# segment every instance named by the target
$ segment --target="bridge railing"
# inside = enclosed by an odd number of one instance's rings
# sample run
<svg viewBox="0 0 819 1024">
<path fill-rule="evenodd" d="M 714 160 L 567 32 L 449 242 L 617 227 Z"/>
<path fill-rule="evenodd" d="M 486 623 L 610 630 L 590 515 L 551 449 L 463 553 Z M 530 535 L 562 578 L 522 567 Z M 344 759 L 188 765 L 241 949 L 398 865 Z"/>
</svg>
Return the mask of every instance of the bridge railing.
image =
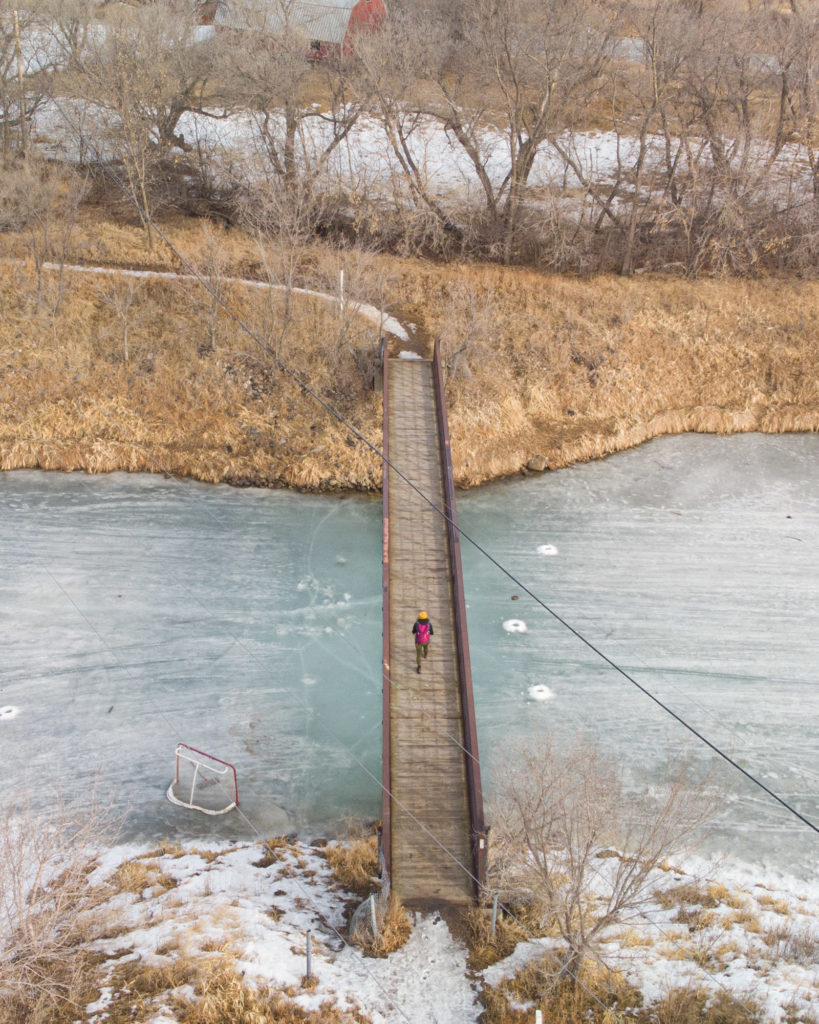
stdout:
<svg viewBox="0 0 819 1024">
<path fill-rule="evenodd" d="M 391 792 L 392 788 L 391 767 L 391 676 L 390 623 L 389 500 L 389 479 L 388 464 L 384 460 L 382 491 L 383 524 L 382 545 L 382 604 L 383 626 L 382 653 L 382 809 L 381 842 L 382 877 L 385 881 L 391 878 Z M 383 435 L 382 448 L 385 458 L 389 459 L 389 361 L 386 338 L 382 338 L 381 349 L 383 399 Z"/>
<path fill-rule="evenodd" d="M 447 530 L 453 598 L 453 608 L 461 702 L 461 708 L 471 829 L 473 864 L 472 869 L 476 884 L 476 898 L 479 898 L 486 881 L 487 843 L 487 830 L 485 825 L 474 701 L 460 548 L 460 536 L 457 525 L 454 482 L 440 346 L 436 338 L 433 355 L 433 375 L 443 478 L 444 510 L 447 517 Z"/>
</svg>

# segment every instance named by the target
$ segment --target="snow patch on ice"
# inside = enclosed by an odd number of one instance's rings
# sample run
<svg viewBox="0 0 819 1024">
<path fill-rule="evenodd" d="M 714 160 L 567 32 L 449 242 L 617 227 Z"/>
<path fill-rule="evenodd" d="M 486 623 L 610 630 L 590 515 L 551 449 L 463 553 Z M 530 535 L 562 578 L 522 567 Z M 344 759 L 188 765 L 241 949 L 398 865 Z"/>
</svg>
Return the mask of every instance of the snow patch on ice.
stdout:
<svg viewBox="0 0 819 1024">
<path fill-rule="evenodd" d="M 528 632 L 528 628 L 526 624 L 523 620 L 515 619 L 508 619 L 503 622 L 503 629 L 510 633 L 524 633 Z"/>
<path fill-rule="evenodd" d="M 558 553 L 558 548 L 552 544 L 542 544 L 537 547 L 537 554 L 544 556 L 556 556 Z"/>
<path fill-rule="evenodd" d="M 316 685 L 317 680 L 309 675 L 304 675 L 301 680 L 302 684 L 306 686 L 311 686 Z"/>
<path fill-rule="evenodd" d="M 18 715 L 19 709 L 10 705 L 8 706 L 0 707 L 0 720 L 12 719 Z"/>
<path fill-rule="evenodd" d="M 543 684 L 537 684 L 529 687 L 527 692 L 529 699 L 540 702 L 544 702 L 555 698 L 555 693 L 549 687 Z"/>
</svg>

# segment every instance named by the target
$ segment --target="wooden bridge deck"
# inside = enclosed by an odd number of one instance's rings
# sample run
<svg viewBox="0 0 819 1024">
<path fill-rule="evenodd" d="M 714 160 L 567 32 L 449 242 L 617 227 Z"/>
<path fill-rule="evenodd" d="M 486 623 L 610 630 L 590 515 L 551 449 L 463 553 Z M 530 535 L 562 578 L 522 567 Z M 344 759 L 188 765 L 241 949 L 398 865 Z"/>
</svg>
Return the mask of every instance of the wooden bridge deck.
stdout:
<svg viewBox="0 0 819 1024">
<path fill-rule="evenodd" d="M 449 543 L 446 521 L 393 470 L 389 470 L 385 561 L 389 567 L 388 595 L 389 665 L 385 667 L 385 686 L 389 686 L 388 774 L 392 797 L 389 808 L 390 871 L 393 888 L 407 906 L 469 902 L 475 898 L 472 828 L 464 746 L 464 732 Z M 389 450 L 393 464 L 440 508 L 445 508 L 432 361 L 427 360 L 390 358 L 387 379 Z M 412 625 L 421 609 L 427 611 L 434 630 L 427 659 L 417 675 Z"/>
</svg>

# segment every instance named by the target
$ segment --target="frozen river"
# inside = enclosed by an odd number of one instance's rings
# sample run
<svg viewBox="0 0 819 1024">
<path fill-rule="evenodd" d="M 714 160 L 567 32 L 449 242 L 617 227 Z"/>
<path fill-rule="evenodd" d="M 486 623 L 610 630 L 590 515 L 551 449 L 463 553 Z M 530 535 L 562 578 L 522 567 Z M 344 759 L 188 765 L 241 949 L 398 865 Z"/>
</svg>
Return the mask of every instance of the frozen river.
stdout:
<svg viewBox="0 0 819 1024">
<path fill-rule="evenodd" d="M 128 838 L 268 835 L 288 829 L 318 830 L 346 816 L 375 817 L 380 807 L 381 502 L 207 486 L 149 476 L 16 473 L 0 474 L 0 766 L 6 803 L 27 790 L 34 806 L 83 792 L 96 781 L 100 799 L 127 813 Z M 690 435 L 660 440 L 601 462 L 470 492 L 459 497 L 460 525 L 572 626 L 700 731 L 813 821 L 819 823 L 819 687 L 819 435 L 713 437 Z M 655 777 L 667 751 L 687 748 L 710 761 L 707 749 L 465 543 L 463 553 L 480 744 L 488 790 L 500 755 L 549 734 L 594 730 L 639 783 Z M 819 837 L 722 762 L 715 769 L 725 805 L 710 846 L 742 861 L 806 878 L 814 874 Z M 212 819 L 172 806 L 164 797 L 178 740 L 208 751 L 238 766 L 242 813 Z M 531 700 L 530 688 L 546 686 L 552 698 Z M 526 624 L 526 632 L 504 629 L 510 618 Z"/>
</svg>

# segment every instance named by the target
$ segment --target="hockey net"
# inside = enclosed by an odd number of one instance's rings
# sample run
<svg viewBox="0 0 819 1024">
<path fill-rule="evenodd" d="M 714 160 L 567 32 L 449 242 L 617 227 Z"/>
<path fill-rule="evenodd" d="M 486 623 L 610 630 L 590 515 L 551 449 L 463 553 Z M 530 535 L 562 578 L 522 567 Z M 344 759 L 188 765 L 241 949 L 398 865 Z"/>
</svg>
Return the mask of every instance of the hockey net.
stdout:
<svg viewBox="0 0 819 1024">
<path fill-rule="evenodd" d="M 211 815 L 225 814 L 239 805 L 237 772 L 232 764 L 185 744 L 179 743 L 175 749 L 175 767 L 174 778 L 167 791 L 167 798 L 176 805 Z"/>
</svg>

